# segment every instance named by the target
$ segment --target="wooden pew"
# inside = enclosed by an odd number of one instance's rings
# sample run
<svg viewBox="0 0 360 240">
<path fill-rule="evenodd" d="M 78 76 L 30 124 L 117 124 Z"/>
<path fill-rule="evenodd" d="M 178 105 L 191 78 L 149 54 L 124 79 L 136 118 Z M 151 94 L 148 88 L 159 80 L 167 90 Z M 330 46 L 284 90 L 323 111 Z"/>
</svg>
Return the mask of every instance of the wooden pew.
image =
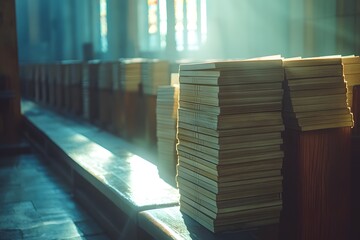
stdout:
<svg viewBox="0 0 360 240">
<path fill-rule="evenodd" d="M 84 122 L 74 121 L 68 118 L 64 118 L 29 101 L 24 101 L 22 107 L 25 123 L 25 131 L 28 138 L 39 150 L 47 158 L 55 165 L 61 168 L 64 175 L 68 177 L 68 182 L 72 183 L 74 194 L 92 213 L 114 239 L 138 239 L 138 213 L 146 210 L 177 205 L 179 197 L 178 191 L 163 181 L 158 175 L 156 166 L 133 152 L 140 152 L 136 147 L 110 134 Z M 146 152 L 142 152 L 141 156 L 146 156 Z"/>
</svg>

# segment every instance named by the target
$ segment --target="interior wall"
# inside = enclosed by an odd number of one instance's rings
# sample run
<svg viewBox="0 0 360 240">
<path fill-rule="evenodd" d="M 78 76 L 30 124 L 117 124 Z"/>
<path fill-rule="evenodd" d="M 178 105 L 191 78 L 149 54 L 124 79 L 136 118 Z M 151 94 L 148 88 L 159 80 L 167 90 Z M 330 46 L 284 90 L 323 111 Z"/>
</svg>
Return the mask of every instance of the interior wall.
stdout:
<svg viewBox="0 0 360 240">
<path fill-rule="evenodd" d="M 198 51 L 176 52 L 173 36 L 167 36 L 167 48 L 160 52 L 142 52 L 140 46 L 143 39 L 139 25 L 141 14 L 139 7 L 140 0 L 108 0 L 108 52 L 101 53 L 99 13 L 99 0 L 16 0 L 19 50 L 19 58 L 21 62 L 41 62 L 84 58 L 83 48 L 86 44 L 92 47 L 92 58 L 96 58 L 108 60 L 126 57 L 156 57 L 173 59 L 181 58 L 204 59 L 215 59 L 248 58 L 267 55 L 281 54 L 286 57 L 302 56 L 306 57 L 311 56 L 340 54 L 344 55 L 353 54 L 360 55 L 360 0 L 274 0 L 270 1 L 256 0 L 245 0 L 207 1 L 207 8 L 208 36 L 207 41 Z M 175 33 L 171 27 L 174 23 L 174 19 L 168 17 L 168 32 Z M 172 0 L 167 0 L 168 9 L 171 5 Z"/>
</svg>

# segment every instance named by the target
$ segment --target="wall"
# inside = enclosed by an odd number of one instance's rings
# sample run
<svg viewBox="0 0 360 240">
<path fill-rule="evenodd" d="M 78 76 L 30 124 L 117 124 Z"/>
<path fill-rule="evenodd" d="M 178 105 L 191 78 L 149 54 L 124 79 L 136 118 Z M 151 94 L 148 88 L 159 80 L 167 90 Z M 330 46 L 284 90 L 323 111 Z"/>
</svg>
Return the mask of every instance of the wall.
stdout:
<svg viewBox="0 0 360 240">
<path fill-rule="evenodd" d="M 16 0 L 17 20 L 19 47 L 19 58 L 21 62 L 40 62 L 64 60 L 75 59 L 80 60 L 84 58 L 83 51 L 84 44 L 91 44 L 93 49 L 92 58 L 109 59 L 115 59 L 125 55 L 126 26 L 127 1 L 108 0 L 108 18 L 109 40 L 109 51 L 106 53 L 101 52 L 100 41 L 99 4 L 99 0 Z"/>
<path fill-rule="evenodd" d="M 269 55 L 280 54 L 286 57 L 301 56 L 310 56 L 344 54 L 360 54 L 360 29 L 359 25 L 360 7 L 360 0 L 274 0 L 270 1 L 258 0 L 245 0 L 207 1 L 208 33 L 208 41 L 202 48 L 197 51 L 177 53 L 175 49 L 174 37 L 167 36 L 167 48 L 160 52 L 142 52 L 140 48 L 140 42 L 144 40 L 138 22 L 142 14 L 139 10 L 139 4 L 141 0 L 108 0 L 108 36 L 109 50 L 105 53 L 100 51 L 99 0 L 16 0 L 19 49 L 19 57 L 22 62 L 39 62 L 72 59 L 83 59 L 83 44 L 90 44 L 93 48 L 92 58 L 98 58 L 108 60 L 126 57 L 157 57 L 173 59 L 182 58 L 205 59 L 232 58 L 245 58 Z M 172 6 L 172 0 L 167 0 L 168 9 Z M 172 28 L 168 27 L 168 32 L 173 32 Z M 168 18 L 171 22 L 175 19 Z"/>
</svg>

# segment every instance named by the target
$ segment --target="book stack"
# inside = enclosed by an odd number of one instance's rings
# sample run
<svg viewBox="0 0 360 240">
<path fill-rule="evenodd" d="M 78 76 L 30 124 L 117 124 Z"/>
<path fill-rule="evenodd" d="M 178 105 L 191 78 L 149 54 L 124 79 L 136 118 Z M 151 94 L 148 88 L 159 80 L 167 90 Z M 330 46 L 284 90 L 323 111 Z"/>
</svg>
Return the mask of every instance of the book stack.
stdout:
<svg viewBox="0 0 360 240">
<path fill-rule="evenodd" d="M 176 185 L 175 179 L 176 173 L 177 155 L 176 151 L 176 147 L 177 139 L 176 141 L 177 121 L 178 99 L 179 91 L 179 87 L 178 83 L 173 85 L 165 86 L 160 86 L 157 93 L 156 112 L 157 131 L 158 161 L 157 165 L 160 177 L 170 184 L 174 186 Z"/>
<path fill-rule="evenodd" d="M 56 77 L 56 64 L 52 63 L 50 65 L 49 63 L 48 82 L 48 88 L 49 104 L 51 107 L 55 107 L 56 103 L 56 97 L 55 99 L 56 93 L 56 87 L 55 83 Z"/>
<path fill-rule="evenodd" d="M 279 58 L 270 60 L 252 60 L 217 62 L 180 66 L 180 89 L 178 119 L 178 143 L 177 148 L 178 154 L 177 181 L 181 196 L 180 201 L 180 209 L 211 231 L 215 232 L 278 223 L 282 204 L 281 196 L 282 188 L 282 177 L 281 172 L 283 157 L 281 133 L 284 129 L 281 113 L 283 92 L 282 87 L 284 72 L 282 66 L 282 60 Z"/>
<path fill-rule="evenodd" d="M 146 61 L 146 60 L 140 58 L 137 58 L 133 59 L 123 59 L 120 66 L 121 78 L 124 81 L 121 81 L 121 89 L 122 89 L 126 92 L 138 92 L 139 90 L 139 86 L 141 82 L 141 67 L 142 63 Z"/>
<path fill-rule="evenodd" d="M 90 83 L 89 68 L 89 64 L 88 62 L 84 62 L 82 66 L 82 79 L 81 83 L 82 91 L 82 115 L 86 120 L 90 120 Z"/>
<path fill-rule="evenodd" d="M 144 126 L 144 144 L 151 149 L 156 149 L 157 138 L 156 137 L 156 101 L 157 88 L 160 86 L 169 85 L 170 81 L 169 66 L 169 62 L 167 61 L 155 59 L 150 59 L 143 62 L 141 67 L 142 79 L 142 92 L 143 94 L 142 99 L 143 101 L 141 105 L 145 114 L 144 117 L 145 121 Z"/>
<path fill-rule="evenodd" d="M 99 119 L 100 125 L 106 128 L 109 128 L 111 124 L 112 118 L 112 106 L 113 102 L 112 98 L 113 78 L 113 62 L 101 62 L 99 66 L 98 78 L 99 80 L 98 85 L 99 83 L 99 90 L 98 88 L 99 94 Z"/>
<path fill-rule="evenodd" d="M 61 62 L 57 62 L 55 65 L 55 90 L 55 105 L 58 110 L 62 110 L 64 106 L 64 77 L 63 79 L 64 73 L 64 66 Z"/>
<path fill-rule="evenodd" d="M 41 76 L 41 64 L 34 64 L 34 101 L 36 102 L 40 102 L 41 100 L 41 80 L 40 82 Z"/>
<path fill-rule="evenodd" d="M 88 89 L 89 93 L 89 117 L 90 121 L 94 123 L 98 123 L 99 119 L 99 90 L 98 92 L 99 86 L 99 78 L 98 80 L 99 74 L 99 70 L 100 60 L 91 60 L 89 61 L 88 62 L 88 69 L 89 85 Z"/>
<path fill-rule="evenodd" d="M 359 56 L 349 56 L 347 57 L 343 57 L 342 60 L 344 71 L 345 80 L 347 83 L 347 94 L 348 104 L 350 108 L 352 108 L 353 102 L 353 90 L 354 86 L 359 85 L 360 85 L 360 60 Z"/>
<path fill-rule="evenodd" d="M 33 64 L 25 64 L 27 65 L 23 65 L 24 70 L 24 74 L 25 84 L 24 88 L 26 95 L 27 98 L 30 99 L 34 99 L 34 71 L 35 69 Z"/>
<path fill-rule="evenodd" d="M 71 113 L 75 114 L 76 115 L 81 115 L 82 113 L 82 99 L 83 101 L 82 92 L 82 62 L 80 61 L 72 61 L 70 65 L 70 86 L 69 84 L 70 96 L 71 104 L 70 109 Z"/>
<path fill-rule="evenodd" d="M 353 122 L 352 115 L 347 105 L 346 88 L 346 82 L 344 82 L 342 61 L 341 57 L 321 57 L 323 58 L 291 59 L 284 60 L 285 74 L 286 79 L 284 89 L 284 121 L 287 128 L 303 131 L 352 126 Z"/>
<path fill-rule="evenodd" d="M 141 66 L 145 59 L 137 58 L 133 59 L 122 59 L 120 67 L 120 79 L 121 77 L 120 86 L 124 93 L 123 100 L 124 104 L 125 128 L 124 135 L 126 139 L 133 141 L 144 140 L 140 136 L 144 134 L 145 122 L 143 109 L 144 109 L 143 95 L 139 92 L 141 81 Z"/>
<path fill-rule="evenodd" d="M 71 85 L 71 67 L 72 61 L 70 60 L 66 60 L 61 62 L 62 66 L 63 64 L 63 75 L 64 93 L 64 109 L 66 112 L 70 112 L 71 110 L 71 105 L 72 105 L 70 85 Z"/>
<path fill-rule="evenodd" d="M 45 64 L 40 64 L 40 92 L 41 90 L 40 97 L 40 102 L 45 105 L 48 103 L 48 66 L 50 65 L 43 63 Z"/>
<path fill-rule="evenodd" d="M 156 95 L 158 87 L 164 85 L 169 85 L 170 74 L 169 73 L 169 62 L 164 60 L 153 59 L 151 60 L 147 60 L 142 62 L 141 68 L 142 80 L 142 85 L 143 93 L 147 95 Z"/>
<path fill-rule="evenodd" d="M 121 60 L 118 60 L 113 62 L 112 71 L 113 82 L 112 83 L 113 100 L 112 107 L 112 131 L 116 134 L 121 135 L 124 131 L 125 122 L 124 117 L 124 110 L 123 97 L 124 95 L 121 86 L 122 79 L 121 78 L 121 70 L 120 66 L 121 64 Z"/>
</svg>

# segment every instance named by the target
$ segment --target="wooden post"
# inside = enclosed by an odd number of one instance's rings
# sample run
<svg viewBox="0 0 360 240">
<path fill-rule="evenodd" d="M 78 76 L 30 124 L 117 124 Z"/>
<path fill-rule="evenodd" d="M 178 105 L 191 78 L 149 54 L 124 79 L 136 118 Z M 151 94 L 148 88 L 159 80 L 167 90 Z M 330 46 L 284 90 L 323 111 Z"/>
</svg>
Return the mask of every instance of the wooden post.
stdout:
<svg viewBox="0 0 360 240">
<path fill-rule="evenodd" d="M 13 144 L 17 142 L 19 138 L 20 120 L 21 115 L 20 112 L 20 98 L 18 64 L 17 36 L 16 29 L 15 0 L 2 0 L 0 3 L 0 75 L 0 144 Z"/>
</svg>

